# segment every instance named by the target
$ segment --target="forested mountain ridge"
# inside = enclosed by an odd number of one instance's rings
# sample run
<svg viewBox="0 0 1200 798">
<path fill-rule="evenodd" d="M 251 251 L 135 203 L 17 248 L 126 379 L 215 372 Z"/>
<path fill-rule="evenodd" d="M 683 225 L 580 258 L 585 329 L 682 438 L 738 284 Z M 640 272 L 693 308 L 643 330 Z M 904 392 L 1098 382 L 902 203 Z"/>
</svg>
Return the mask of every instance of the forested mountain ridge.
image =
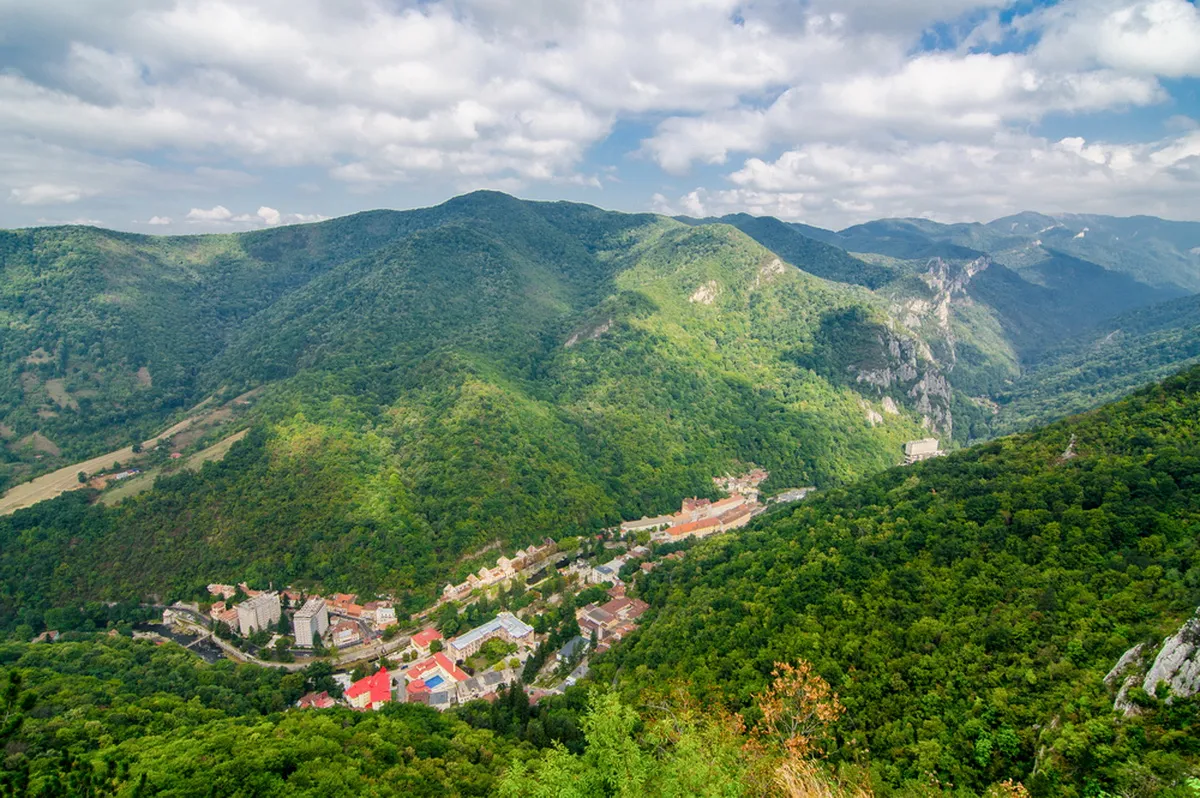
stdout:
<svg viewBox="0 0 1200 798">
<path fill-rule="evenodd" d="M 87 505 L 83 494 L 36 506 L 0 522 L 3 617 L 77 599 L 180 595 L 219 577 L 318 584 L 422 597 L 447 578 L 462 554 L 494 540 L 514 545 L 588 530 L 676 505 L 681 495 L 712 492 L 711 476 L 748 461 L 767 467 L 779 484 L 839 484 L 896 463 L 903 440 L 922 435 L 921 418 L 935 425 L 950 421 L 943 378 L 918 339 L 888 319 L 886 304 L 863 288 L 821 280 L 789 266 L 735 229 L 721 224 L 692 227 L 660 217 L 613 214 L 584 206 L 532 203 L 485 193 L 459 198 L 400 229 L 388 214 L 340 219 L 348 228 L 384 229 L 378 248 L 349 258 L 346 233 L 315 226 L 234 241 L 257 257 L 331 241 L 334 254 L 269 306 L 250 313 L 212 347 L 219 350 L 188 374 L 193 397 L 261 389 L 246 417 L 255 428 L 222 462 L 160 481 L 155 489 L 111 509 Z M 849 348 L 829 330 L 854 332 Z"/>
<path fill-rule="evenodd" d="M 876 253 L 904 259 L 936 257 L 969 257 L 984 252 L 1015 268 L 1042 261 L 1051 253 L 1060 252 L 1128 276 L 1151 286 L 1189 292 L 1200 290 L 1200 222 L 1175 222 L 1148 216 L 1116 217 L 1092 214 L 1045 214 L 1026 212 L 984 223 L 943 224 L 924 219 L 887 219 L 869 222 L 835 232 L 796 224 L 801 233 L 855 253 Z"/>
<path fill-rule="evenodd" d="M 1055 395 L 1056 383 L 1042 384 L 1041 364 L 1077 336 L 1082 336 L 1114 316 L 1144 307 L 1153 316 L 1153 307 L 1194 291 L 1200 260 L 1200 225 L 1140 217 L 1048 216 L 1026 213 L 985 224 L 942 224 L 922 219 L 884 219 L 834 232 L 801 224 L 739 214 L 688 223 L 723 222 L 737 227 L 791 263 L 813 263 L 812 271 L 828 278 L 866 286 L 891 301 L 890 314 L 922 337 L 949 384 L 953 438 L 963 444 L 1058 417 L 1055 413 L 1033 415 L 1019 399 L 1009 408 L 1010 399 L 1034 393 L 1048 398 L 1047 406 L 1085 409 L 1117 396 L 1099 381 L 1076 380 L 1071 397 Z M 1126 391 L 1188 364 L 1185 358 L 1145 378 L 1120 380 Z"/>
<path fill-rule="evenodd" d="M 845 484 L 897 462 L 902 441 L 930 433 L 962 442 L 1002 429 L 994 401 L 1010 395 L 1031 354 L 1088 327 L 1087 307 L 1113 313 L 1175 294 L 1065 255 L 1011 269 L 985 255 L 907 260 L 867 252 L 858 257 L 807 236 L 820 231 L 747 216 L 699 222 L 609 212 L 581 204 L 526 202 L 493 192 L 478 192 L 418 211 L 375 211 L 326 222 L 237 235 L 152 238 L 75 227 L 4 233 L 0 311 L 9 331 L 2 348 L 8 379 L 0 401 L 6 482 L 161 429 L 210 396 L 217 404 L 256 390 L 237 422 L 254 428 L 221 464 L 162 480 L 156 489 L 112 509 L 91 507 L 78 495 L 0 522 L 0 608 L 9 624 L 18 605 L 30 610 L 74 599 L 174 595 L 235 573 L 260 581 L 293 581 L 419 596 L 459 568 L 462 554 L 496 540 L 512 545 L 579 532 L 675 506 L 680 496 L 712 491 L 710 477 L 745 462 L 767 467 L 774 486 Z"/>
<path fill-rule="evenodd" d="M 1015 385 L 998 393 L 1005 408 L 993 430 L 1002 434 L 1033 423 L 1042 422 L 1090 408 L 1098 401 L 1115 399 L 1139 386 L 1163 378 L 1200 359 L 1200 297 L 1188 296 L 1117 315 L 1082 333 L 1065 340 L 1044 353 Z"/>
<path fill-rule="evenodd" d="M 1118 402 L 1033 432 L 1000 439 L 912 467 L 896 468 L 763 520 L 737 536 L 711 540 L 683 561 L 654 571 L 639 583 L 653 613 L 629 645 L 614 650 L 599 678 L 616 678 L 632 689 L 646 678 L 686 677 L 701 688 L 714 684 L 735 701 L 762 687 L 772 662 L 808 659 L 839 691 L 848 711 L 835 762 L 869 749 L 874 773 L 893 787 L 936 783 L 978 791 L 1005 778 L 1021 782 L 1036 795 L 1188 794 L 1185 781 L 1200 765 L 1194 725 L 1199 697 L 1135 694 L 1136 711 L 1128 717 L 1113 712 L 1114 692 L 1104 677 L 1130 647 L 1173 634 L 1200 606 L 1200 568 L 1196 532 L 1200 523 L 1200 371 L 1194 368 Z"/>
</svg>

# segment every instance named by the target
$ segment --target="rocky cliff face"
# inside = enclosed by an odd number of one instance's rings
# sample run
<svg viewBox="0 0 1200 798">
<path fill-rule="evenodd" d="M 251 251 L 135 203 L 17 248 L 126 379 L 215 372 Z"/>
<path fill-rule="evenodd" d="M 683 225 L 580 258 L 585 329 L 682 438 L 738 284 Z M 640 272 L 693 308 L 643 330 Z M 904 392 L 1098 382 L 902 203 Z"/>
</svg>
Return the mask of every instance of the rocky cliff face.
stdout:
<svg viewBox="0 0 1200 798">
<path fill-rule="evenodd" d="M 1127 715 L 1136 714 L 1139 710 L 1129 697 L 1130 690 L 1138 685 L 1149 695 L 1161 698 L 1160 691 L 1169 692 L 1164 698 L 1169 702 L 1173 696 L 1187 697 L 1200 692 L 1200 609 L 1198 615 L 1188 621 L 1174 634 L 1166 638 L 1156 651 L 1140 644 L 1125 652 L 1104 680 L 1109 688 L 1116 691 L 1113 708 Z M 1154 658 L 1147 669 L 1146 664 L 1153 653 Z"/>
<path fill-rule="evenodd" d="M 893 394 L 908 397 L 906 403 L 922 416 L 923 423 L 931 431 L 948 436 L 952 433 L 951 394 L 950 386 L 924 341 L 889 330 L 879 332 L 876 342 L 886 364 L 859 365 L 851 364 L 846 368 L 853 373 L 860 391 L 869 392 L 871 388 L 894 408 Z"/>
</svg>

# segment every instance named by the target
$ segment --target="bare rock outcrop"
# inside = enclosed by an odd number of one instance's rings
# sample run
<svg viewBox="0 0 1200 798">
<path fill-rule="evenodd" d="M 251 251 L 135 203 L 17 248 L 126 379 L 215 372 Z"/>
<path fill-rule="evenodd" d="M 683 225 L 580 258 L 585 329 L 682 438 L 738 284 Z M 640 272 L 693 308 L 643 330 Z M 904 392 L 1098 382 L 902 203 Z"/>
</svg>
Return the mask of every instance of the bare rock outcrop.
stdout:
<svg viewBox="0 0 1200 798">
<path fill-rule="evenodd" d="M 1103 680 L 1110 690 L 1115 690 L 1114 709 L 1127 715 L 1137 714 L 1138 710 L 1127 695 L 1133 687 L 1140 686 L 1148 695 L 1163 699 L 1169 703 L 1173 697 L 1189 697 L 1200 692 L 1200 611 L 1197 615 L 1184 623 L 1176 633 L 1165 638 L 1156 651 L 1140 644 L 1126 651 Z M 1147 669 L 1146 664 L 1152 652 L 1155 657 Z M 1162 687 L 1167 688 L 1164 695 L 1159 695 Z"/>
</svg>

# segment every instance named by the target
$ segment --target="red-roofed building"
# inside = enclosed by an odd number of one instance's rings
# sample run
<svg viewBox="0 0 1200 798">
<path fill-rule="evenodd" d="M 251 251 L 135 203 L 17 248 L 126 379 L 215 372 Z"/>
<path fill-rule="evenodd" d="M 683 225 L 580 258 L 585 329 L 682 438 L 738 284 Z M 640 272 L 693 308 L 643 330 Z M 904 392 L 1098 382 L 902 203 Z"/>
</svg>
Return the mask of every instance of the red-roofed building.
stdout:
<svg viewBox="0 0 1200 798">
<path fill-rule="evenodd" d="M 298 703 L 298 708 L 303 709 L 313 708 L 320 709 L 330 708 L 335 705 L 335 701 L 325 691 L 309 693 L 302 697 Z"/>
<path fill-rule="evenodd" d="M 387 669 L 381 667 L 377 673 L 353 683 L 344 694 L 352 707 L 364 709 L 377 709 L 392 700 L 391 683 L 391 677 Z"/>
<path fill-rule="evenodd" d="M 445 680 L 456 682 L 463 682 L 470 678 L 469 676 L 442 652 L 437 652 L 428 658 L 417 663 L 408 670 L 406 675 L 410 682 L 410 689 L 413 682 L 417 680 L 427 681 L 439 675 Z"/>
<path fill-rule="evenodd" d="M 350 621 L 341 621 L 331 627 L 331 634 L 333 645 L 340 647 L 345 647 L 358 644 L 362 642 L 362 635 L 360 627 L 357 623 Z"/>
<path fill-rule="evenodd" d="M 428 656 L 431 643 L 435 640 L 443 640 L 442 634 L 437 630 L 431 627 L 424 630 L 418 633 L 411 638 L 411 643 L 421 656 Z"/>
<path fill-rule="evenodd" d="M 330 609 L 345 612 L 350 606 L 359 606 L 354 603 L 358 597 L 354 594 L 336 593 L 326 598 L 327 605 Z M 361 606 L 359 610 L 361 613 Z"/>
<path fill-rule="evenodd" d="M 702 537 L 720 530 L 721 522 L 715 518 L 706 518 L 700 520 L 676 525 L 671 527 L 668 531 L 671 537 L 678 540 L 691 536 Z"/>
<path fill-rule="evenodd" d="M 418 679 L 407 684 L 407 698 L 408 702 L 415 703 L 429 704 L 431 691 L 422 679 Z"/>
<path fill-rule="evenodd" d="M 751 506 L 743 505 L 727 511 L 718 516 L 723 531 L 742 527 L 749 523 L 754 514 Z"/>
</svg>

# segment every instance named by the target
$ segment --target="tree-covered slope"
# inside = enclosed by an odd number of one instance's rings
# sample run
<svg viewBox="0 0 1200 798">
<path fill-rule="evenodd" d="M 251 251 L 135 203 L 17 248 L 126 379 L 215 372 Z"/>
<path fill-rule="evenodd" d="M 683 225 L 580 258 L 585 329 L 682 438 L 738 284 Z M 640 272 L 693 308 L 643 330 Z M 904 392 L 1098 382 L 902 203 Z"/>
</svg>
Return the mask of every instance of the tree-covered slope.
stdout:
<svg viewBox="0 0 1200 798">
<path fill-rule="evenodd" d="M 1197 557 L 1200 502 L 1200 370 L 1193 369 L 1119 402 L 1032 433 L 998 440 L 909 468 L 897 468 L 760 521 L 742 534 L 711 541 L 681 562 L 656 569 L 641 584 L 653 614 L 629 643 L 614 650 L 600 678 L 614 675 L 631 688 L 651 678 L 685 677 L 741 700 L 764 685 L 773 662 L 810 659 L 838 690 L 848 710 L 834 761 L 868 748 L 877 777 L 893 785 L 947 784 L 976 791 L 1005 778 L 1023 782 L 1036 795 L 1169 794 L 1200 766 L 1195 730 L 1197 699 L 1138 696 L 1142 712 L 1129 718 L 1116 714 L 1104 676 L 1131 645 L 1171 634 L 1200 606 L 1200 562 Z"/>
<path fill-rule="evenodd" d="M 1142 308 L 1107 319 L 1101 324 L 1056 346 L 1042 356 L 1009 388 L 999 393 L 1000 409 L 990 428 L 1001 434 L 1087 409 L 1101 403 L 1114 400 L 1150 382 L 1161 379 L 1200 359 L 1200 299 L 1191 296 Z"/>
<path fill-rule="evenodd" d="M 496 540 L 510 546 L 575 533 L 676 506 L 679 496 L 712 491 L 711 477 L 744 462 L 766 466 L 776 484 L 838 485 L 895 463 L 903 441 L 922 434 L 920 419 L 949 424 L 948 404 L 937 367 L 910 333 L 889 321 L 885 303 L 865 289 L 826 281 L 789 266 L 739 231 L 726 225 L 689 226 L 665 218 L 607 213 L 586 206 L 528 203 L 487 192 L 451 201 L 420 224 L 388 224 L 375 249 L 357 255 L 345 244 L 284 295 L 239 323 L 191 379 L 198 394 L 232 395 L 260 387 L 248 417 L 255 430 L 220 463 L 170 479 L 112 509 L 90 507 L 76 495 L 0 520 L 0 604 L 6 618 L 75 599 L 181 595 L 215 579 L 243 576 L 412 595 L 417 602 L 458 568 L 463 554 Z M 333 236 L 319 225 L 276 234 L 303 237 L 277 246 L 319 248 Z M 848 350 L 824 332 L 848 312 L 860 329 Z M 387 220 L 368 215 L 344 221 L 368 229 Z M 814 367 L 836 356 L 837 375 Z"/>
<path fill-rule="evenodd" d="M 878 265 L 866 262 L 851 255 L 845 249 L 805 235 L 803 226 L 785 223 L 772 217 L 757 217 L 741 213 L 713 219 L 697 220 L 681 217 L 682 221 L 692 224 L 720 222 L 734 226 L 791 264 L 796 265 L 817 276 L 840 282 L 862 285 L 876 289 L 896 277 L 896 273 Z"/>
<path fill-rule="evenodd" d="M 0 232 L 0 374 L 0 440 L 0 489 L 42 472 L 150 437 L 214 391 L 224 388 L 229 375 L 212 374 L 211 364 L 250 320 L 319 274 L 417 231 L 469 214 L 449 202 L 441 207 L 401 213 L 371 212 L 322 223 L 237 235 L 150 237 L 76 226 Z"/>
</svg>

